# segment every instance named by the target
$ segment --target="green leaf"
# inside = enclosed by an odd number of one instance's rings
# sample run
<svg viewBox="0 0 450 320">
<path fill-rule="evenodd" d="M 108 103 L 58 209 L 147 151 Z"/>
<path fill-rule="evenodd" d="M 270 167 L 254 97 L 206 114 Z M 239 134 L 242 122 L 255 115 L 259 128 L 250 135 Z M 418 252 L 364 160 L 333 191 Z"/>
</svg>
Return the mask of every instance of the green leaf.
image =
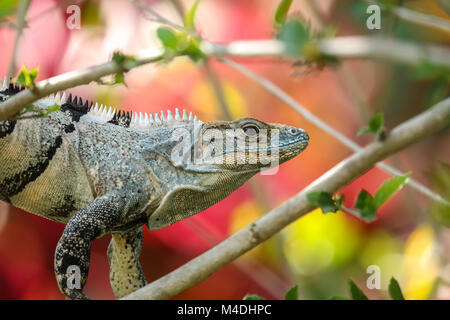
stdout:
<svg viewBox="0 0 450 320">
<path fill-rule="evenodd" d="M 184 26 L 189 29 L 195 29 L 195 16 L 200 0 L 195 0 L 193 4 L 186 12 L 184 16 Z"/>
<path fill-rule="evenodd" d="M 424 104 L 429 106 L 437 104 L 440 101 L 444 99 L 450 95 L 450 82 L 442 77 L 440 77 L 431 84 L 427 90 L 425 94 Z"/>
<path fill-rule="evenodd" d="M 59 111 L 61 108 L 61 106 L 57 104 L 54 104 L 52 105 L 48 107 L 47 106 L 47 110 L 46 113 L 48 114 L 52 112 Z"/>
<path fill-rule="evenodd" d="M 126 55 L 118 51 L 117 51 L 113 53 L 113 55 L 112 60 L 119 66 L 126 71 L 137 66 L 139 64 L 137 60 L 137 59 L 132 56 Z"/>
<path fill-rule="evenodd" d="M 337 196 L 335 199 L 336 204 L 338 208 L 338 209 L 342 209 L 343 208 L 344 200 L 345 199 L 344 195 L 340 195 L 342 196 Z"/>
<path fill-rule="evenodd" d="M 442 78 L 447 80 L 447 82 L 450 82 L 450 70 L 447 68 L 440 66 L 427 62 L 423 62 L 418 65 L 418 66 L 414 68 L 412 73 L 412 77 L 418 80 L 426 80 L 433 79 Z"/>
<path fill-rule="evenodd" d="M 199 45 L 197 39 L 196 39 L 192 37 L 188 37 L 187 41 L 188 41 L 186 48 L 180 53 L 188 56 L 193 62 L 197 63 L 203 61 L 206 57 L 204 53 L 200 50 Z"/>
<path fill-rule="evenodd" d="M 355 208 L 360 210 L 360 214 L 363 219 L 369 222 L 370 221 L 374 220 L 376 217 L 376 212 L 377 208 L 374 199 L 365 189 L 361 190 L 357 198 L 356 205 L 355 203 Z"/>
<path fill-rule="evenodd" d="M 370 132 L 370 130 L 368 126 L 367 126 L 365 127 L 364 127 L 358 130 L 360 131 L 357 132 L 357 136 L 363 135 L 364 134 Z"/>
<path fill-rule="evenodd" d="M 389 288 L 389 292 L 393 300 L 405 300 L 401 290 L 400 286 L 398 282 L 395 278 L 392 277 L 390 281 Z"/>
<path fill-rule="evenodd" d="M 285 23 L 289 9 L 292 3 L 292 0 L 282 0 L 278 6 L 274 17 L 275 25 L 281 25 Z"/>
<path fill-rule="evenodd" d="M 285 300 L 298 300 L 298 285 L 297 285 L 288 290 L 285 296 Z"/>
<path fill-rule="evenodd" d="M 368 300 L 367 296 L 364 294 L 362 290 L 358 288 L 354 282 L 350 279 L 349 282 L 350 291 L 352 299 L 353 300 Z"/>
<path fill-rule="evenodd" d="M 313 205 L 321 208 L 323 212 L 323 213 L 334 212 L 335 212 L 340 209 L 336 203 L 332 196 L 332 194 L 322 191 L 312 191 L 307 194 L 307 198 L 309 202 Z"/>
<path fill-rule="evenodd" d="M 204 53 L 200 50 L 199 45 L 199 40 L 186 32 L 175 32 L 168 28 L 160 28 L 156 31 L 158 36 L 162 42 L 165 50 L 165 55 L 166 61 L 171 60 L 174 56 L 187 55 L 195 62 L 203 61 L 206 57 Z"/>
<path fill-rule="evenodd" d="M 383 204 L 396 192 L 406 183 L 408 179 L 411 175 L 411 173 L 408 173 L 402 176 L 398 176 L 394 177 L 383 183 L 381 187 L 377 190 L 374 197 L 374 202 L 377 210 L 382 204 Z"/>
<path fill-rule="evenodd" d="M 32 104 L 28 104 L 30 105 L 27 105 L 24 109 L 28 112 L 36 112 L 39 110 Z"/>
<path fill-rule="evenodd" d="M 124 77 L 124 73 L 117 73 L 115 76 L 114 84 L 122 84 L 126 85 Z"/>
<path fill-rule="evenodd" d="M 48 109 L 42 110 L 36 110 L 39 111 L 41 116 L 45 116 L 53 112 L 58 111 L 61 109 L 61 105 L 60 107 L 58 104 L 54 104 L 50 106 L 46 108 Z"/>
<path fill-rule="evenodd" d="M 367 127 L 362 128 L 358 131 L 357 136 L 359 136 L 365 133 L 370 132 L 374 133 L 376 139 L 377 139 L 381 136 L 384 131 L 384 115 L 381 111 L 372 118 L 370 120 Z"/>
<path fill-rule="evenodd" d="M 38 70 L 38 68 L 36 68 L 29 70 L 24 66 L 23 65 L 22 69 L 17 78 L 17 83 L 18 83 L 31 89 L 32 90 L 35 86 L 35 80 L 37 76 Z"/>
<path fill-rule="evenodd" d="M 298 21 L 294 20 L 287 23 L 282 26 L 279 37 L 286 45 L 286 49 L 288 54 L 295 57 L 303 55 L 305 51 L 305 45 L 309 42 L 310 38 L 310 32 L 309 28 L 305 27 Z"/>
<path fill-rule="evenodd" d="M 255 294 L 249 294 L 251 295 L 247 295 L 242 299 L 245 300 L 265 300 L 265 299 Z"/>
<path fill-rule="evenodd" d="M 170 29 L 166 27 L 161 27 L 157 29 L 157 35 L 158 37 L 161 41 L 165 49 L 169 49 L 176 50 L 177 48 L 178 39 L 175 33 Z"/>
</svg>

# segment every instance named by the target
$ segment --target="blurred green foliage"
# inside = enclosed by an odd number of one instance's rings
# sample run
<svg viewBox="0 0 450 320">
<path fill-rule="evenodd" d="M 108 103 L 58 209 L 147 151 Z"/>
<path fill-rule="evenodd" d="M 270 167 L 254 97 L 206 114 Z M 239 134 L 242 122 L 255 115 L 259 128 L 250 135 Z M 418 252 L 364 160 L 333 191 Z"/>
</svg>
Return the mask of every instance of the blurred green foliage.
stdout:
<svg viewBox="0 0 450 320">
<path fill-rule="evenodd" d="M 9 16 L 15 13 L 15 12 L 17 8 L 18 0 L 4 0 L 0 1 L 0 21 L 2 21 L 6 19 Z"/>
<path fill-rule="evenodd" d="M 284 24 L 287 18 L 288 12 L 290 7 L 292 3 L 292 0 L 281 0 L 279 4 L 276 11 L 274 18 L 274 21 L 275 27 L 279 27 Z"/>
<path fill-rule="evenodd" d="M 195 17 L 200 0 L 195 0 L 191 7 L 187 10 L 186 11 L 183 18 L 184 26 L 189 29 L 195 29 Z"/>
<path fill-rule="evenodd" d="M 358 196 L 356 201 L 355 208 L 360 210 L 361 216 L 363 218 L 367 221 L 371 221 L 375 219 L 377 211 L 383 204 L 399 190 L 400 190 L 407 181 L 411 174 L 409 173 L 402 176 L 396 176 L 388 180 L 382 184 L 373 197 L 365 190 L 361 190 Z"/>
<path fill-rule="evenodd" d="M 35 86 L 35 80 L 37 77 L 38 72 L 38 68 L 34 68 L 30 70 L 28 70 L 24 65 L 21 70 L 21 71 L 17 77 L 17 83 L 23 86 L 30 88 L 30 90 L 33 90 Z"/>
<path fill-rule="evenodd" d="M 323 213 L 336 212 L 336 211 L 341 209 L 342 207 L 343 199 L 345 199 L 341 196 L 337 202 L 334 198 L 333 200 L 333 195 L 327 192 L 321 191 L 315 191 L 307 193 L 307 197 L 308 201 L 315 206 L 319 207 L 322 209 Z"/>
<path fill-rule="evenodd" d="M 285 295 L 285 300 L 298 300 L 299 294 L 298 289 L 299 289 L 298 285 L 295 285 L 295 286 L 288 290 Z"/>
<path fill-rule="evenodd" d="M 88 26 L 99 26 L 103 27 L 105 24 L 104 20 L 101 13 L 101 2 L 97 0 L 86 0 L 88 1 L 83 1 L 80 6 L 81 6 L 81 14 L 80 12 L 81 20 L 81 24 L 83 27 Z"/>
<path fill-rule="evenodd" d="M 431 174 L 433 182 L 434 189 L 447 199 L 450 202 L 450 164 L 446 163 L 438 163 L 433 169 Z M 447 227 L 450 227 L 450 207 L 440 203 L 434 201 L 432 208 L 432 214 L 435 220 L 439 223 Z"/>
<path fill-rule="evenodd" d="M 393 300 L 405 300 L 399 284 L 397 280 L 396 279 L 392 277 L 390 281 L 389 288 L 389 292 Z"/>
<path fill-rule="evenodd" d="M 157 29 L 157 35 L 161 42 L 165 51 L 164 55 L 166 60 L 169 61 L 175 57 L 185 55 L 189 57 L 193 62 L 198 63 L 202 61 L 206 58 L 202 51 L 200 50 L 199 45 L 199 40 L 191 35 L 185 31 L 176 31 L 170 28 L 166 27 L 161 27 Z"/>
<path fill-rule="evenodd" d="M 362 128 L 357 132 L 357 136 L 359 136 L 368 132 L 372 132 L 377 140 L 383 136 L 384 136 L 384 129 L 385 131 L 384 124 L 384 115 L 381 111 L 375 115 L 375 116 L 371 118 L 368 124 L 368 126 Z"/>
</svg>

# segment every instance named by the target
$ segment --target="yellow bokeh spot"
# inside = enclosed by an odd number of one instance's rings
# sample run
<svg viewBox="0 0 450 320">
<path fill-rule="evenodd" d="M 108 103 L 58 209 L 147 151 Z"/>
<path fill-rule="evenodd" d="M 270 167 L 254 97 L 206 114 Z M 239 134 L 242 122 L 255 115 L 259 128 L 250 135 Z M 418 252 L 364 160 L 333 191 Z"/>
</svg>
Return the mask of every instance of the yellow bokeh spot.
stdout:
<svg viewBox="0 0 450 320">
<path fill-rule="evenodd" d="M 248 225 L 249 225 L 259 218 L 262 215 L 263 211 L 260 205 L 254 201 L 246 201 L 236 207 L 232 212 L 230 224 L 229 226 L 230 234 L 236 233 Z"/>
<path fill-rule="evenodd" d="M 203 81 L 194 86 L 193 90 L 190 97 L 190 104 L 197 110 L 203 121 L 211 121 L 222 117 L 222 112 L 213 88 L 211 84 L 208 82 Z M 235 119 L 241 118 L 248 115 L 248 107 L 244 98 L 237 87 L 232 83 L 226 81 L 222 81 L 223 95 L 224 93 L 225 100 L 229 109 L 228 111 L 232 118 Z"/>
<path fill-rule="evenodd" d="M 237 206 L 232 212 L 229 227 L 229 233 L 233 234 L 239 231 L 252 223 L 256 220 L 263 214 L 263 210 L 261 206 L 256 202 L 251 200 L 242 203 Z M 263 247 L 258 245 L 257 247 L 243 256 L 247 258 L 253 257 L 262 253 Z"/>
<path fill-rule="evenodd" d="M 423 225 L 416 228 L 412 233 L 405 244 L 405 248 L 403 264 L 403 290 L 406 299 L 426 299 L 431 292 L 438 272 L 438 259 L 435 252 L 434 239 L 434 233 L 431 227 L 427 225 Z"/>
<path fill-rule="evenodd" d="M 374 265 L 380 268 L 381 272 L 381 276 L 380 283 L 382 288 L 387 288 L 391 277 L 395 277 L 397 279 L 401 279 L 401 267 L 403 259 L 403 255 L 402 253 L 403 247 L 401 243 L 389 233 L 383 229 L 379 229 L 366 236 L 364 247 L 362 248 L 359 260 L 362 267 L 366 270 L 370 266 Z"/>
<path fill-rule="evenodd" d="M 300 274 L 305 275 L 313 274 L 321 272 L 328 268 L 337 267 L 346 263 L 353 258 L 360 245 L 361 231 L 359 225 L 348 219 L 341 212 L 324 214 L 318 209 L 303 217 L 289 227 L 283 232 L 284 238 L 284 243 L 283 247 L 286 258 L 294 270 Z"/>
</svg>

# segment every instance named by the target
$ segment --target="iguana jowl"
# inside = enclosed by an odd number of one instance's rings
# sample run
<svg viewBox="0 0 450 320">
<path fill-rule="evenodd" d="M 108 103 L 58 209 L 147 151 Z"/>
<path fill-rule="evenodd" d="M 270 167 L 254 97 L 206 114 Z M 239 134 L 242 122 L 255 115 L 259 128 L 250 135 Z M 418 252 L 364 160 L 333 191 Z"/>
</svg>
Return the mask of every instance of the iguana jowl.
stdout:
<svg viewBox="0 0 450 320">
<path fill-rule="evenodd" d="M 76 299 L 87 298 L 82 290 L 88 276 L 91 242 L 107 233 L 113 234 L 107 253 L 110 265 L 110 280 L 115 296 L 120 298 L 145 285 L 146 281 L 139 262 L 143 236 L 142 226 L 146 224 L 149 229 L 157 229 L 174 223 L 204 210 L 228 196 L 268 163 L 247 161 L 254 155 L 270 154 L 277 148 L 279 164 L 296 156 L 307 147 L 309 138 L 305 131 L 289 126 L 265 123 L 252 118 L 204 123 L 189 115 L 176 111 L 175 116 L 170 112 L 152 115 L 120 112 L 83 101 L 79 98 L 57 94 L 33 103 L 33 110 L 21 115 L 22 119 L 0 122 L 0 199 L 31 213 L 66 224 L 55 253 L 55 274 L 59 288 L 67 298 Z M 214 160 L 226 155 L 235 161 L 220 162 L 214 161 L 199 162 L 194 160 L 206 152 L 202 134 L 212 129 L 227 136 L 231 132 L 240 132 L 233 137 L 233 147 L 252 138 L 263 142 L 262 132 L 267 133 L 266 141 L 255 148 L 246 143 L 244 148 L 217 148 L 212 154 Z M 181 153 L 183 161 L 174 161 L 173 153 L 180 143 L 181 139 L 173 139 L 175 131 L 187 131 L 190 144 Z M 6 80 L 0 84 L 0 103 L 18 92 L 21 88 Z M 68 281 L 72 267 L 80 268 L 80 286 L 72 286 Z M 52 112 L 46 116 L 36 116 L 35 110 L 44 110 L 55 103 L 61 106 L 60 111 Z M 273 131 L 278 133 L 277 140 L 271 139 Z"/>
</svg>

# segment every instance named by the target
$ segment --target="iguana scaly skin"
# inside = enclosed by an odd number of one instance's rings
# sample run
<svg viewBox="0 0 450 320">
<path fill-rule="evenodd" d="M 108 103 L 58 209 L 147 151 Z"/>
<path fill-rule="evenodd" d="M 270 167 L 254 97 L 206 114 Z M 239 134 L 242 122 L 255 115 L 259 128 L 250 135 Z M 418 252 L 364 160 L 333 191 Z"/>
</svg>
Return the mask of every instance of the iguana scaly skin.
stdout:
<svg viewBox="0 0 450 320">
<path fill-rule="evenodd" d="M 267 157 L 278 151 L 278 162 L 282 163 L 294 157 L 307 147 L 309 138 L 305 131 L 289 126 L 265 123 L 252 118 L 204 123 L 191 115 L 170 112 L 152 115 L 120 112 L 70 96 L 57 94 L 33 103 L 32 109 L 20 115 L 21 119 L 0 122 L 0 199 L 24 210 L 66 225 L 55 252 L 55 274 L 59 288 L 68 299 L 87 299 L 82 290 L 88 277 L 91 241 L 106 234 L 113 234 L 108 250 L 111 283 L 115 296 L 120 298 L 145 285 L 146 281 L 139 262 L 143 236 L 142 227 L 145 223 L 150 230 L 167 226 L 204 210 L 226 197 L 268 164 L 252 163 L 252 156 Z M 204 135 L 211 130 L 228 138 L 230 133 L 239 132 L 232 137 L 232 149 L 208 149 L 218 138 L 214 134 L 206 144 Z M 21 88 L 5 80 L 0 86 L 0 103 L 19 92 Z M 56 103 L 62 108 L 45 116 L 36 115 L 36 110 L 45 110 Z M 239 144 L 255 137 L 260 144 L 256 148 L 246 144 L 244 149 L 235 148 Z M 79 268 L 79 285 L 73 280 L 73 268 Z M 209 152 L 213 161 L 195 161 Z M 232 161 L 222 163 L 214 161 L 224 156 L 231 157 Z M 180 148 L 180 141 L 186 142 L 187 148 Z M 272 133 L 278 133 L 278 139 L 273 138 Z M 173 157 L 174 152 L 179 155 L 178 160 Z M 267 133 L 267 140 L 261 135 Z"/>
</svg>

